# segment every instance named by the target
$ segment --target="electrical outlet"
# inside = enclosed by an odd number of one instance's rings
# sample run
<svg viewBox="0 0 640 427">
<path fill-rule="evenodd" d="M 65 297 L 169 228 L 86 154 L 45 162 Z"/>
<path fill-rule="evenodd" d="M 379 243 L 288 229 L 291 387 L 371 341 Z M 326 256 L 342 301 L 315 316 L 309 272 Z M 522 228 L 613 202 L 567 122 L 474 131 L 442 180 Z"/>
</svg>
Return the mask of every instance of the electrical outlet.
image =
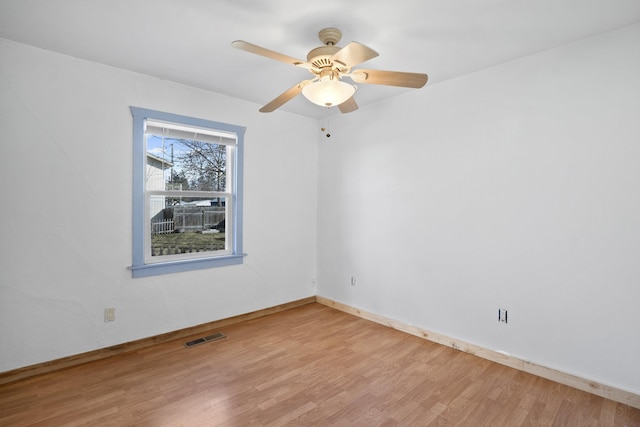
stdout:
<svg viewBox="0 0 640 427">
<path fill-rule="evenodd" d="M 357 280 L 356 282 L 356 278 L 357 277 L 353 276 L 351 278 L 351 286 L 356 286 Z"/>
<path fill-rule="evenodd" d="M 498 312 L 498 318 L 499 322 L 508 323 L 508 311 L 505 309 L 499 309 Z"/>
<path fill-rule="evenodd" d="M 104 313 L 104 322 L 110 322 L 115 321 L 115 308 L 111 307 L 113 308 L 105 308 Z"/>
</svg>

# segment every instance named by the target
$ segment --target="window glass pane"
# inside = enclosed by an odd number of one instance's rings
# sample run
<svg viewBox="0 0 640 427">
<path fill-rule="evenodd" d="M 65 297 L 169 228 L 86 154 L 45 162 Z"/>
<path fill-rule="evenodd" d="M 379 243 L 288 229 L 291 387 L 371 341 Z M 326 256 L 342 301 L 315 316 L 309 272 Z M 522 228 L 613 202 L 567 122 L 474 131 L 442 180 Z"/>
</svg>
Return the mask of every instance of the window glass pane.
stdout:
<svg viewBox="0 0 640 427">
<path fill-rule="evenodd" d="M 223 192 L 227 191 L 227 166 L 228 150 L 233 149 L 226 145 L 196 140 L 182 139 L 174 139 L 153 134 L 147 134 L 147 152 L 146 191 L 210 191 Z"/>
<path fill-rule="evenodd" d="M 223 251 L 228 248 L 226 226 L 227 198 L 184 198 L 150 195 L 149 209 L 151 230 L 151 257 L 219 251 Z"/>
</svg>

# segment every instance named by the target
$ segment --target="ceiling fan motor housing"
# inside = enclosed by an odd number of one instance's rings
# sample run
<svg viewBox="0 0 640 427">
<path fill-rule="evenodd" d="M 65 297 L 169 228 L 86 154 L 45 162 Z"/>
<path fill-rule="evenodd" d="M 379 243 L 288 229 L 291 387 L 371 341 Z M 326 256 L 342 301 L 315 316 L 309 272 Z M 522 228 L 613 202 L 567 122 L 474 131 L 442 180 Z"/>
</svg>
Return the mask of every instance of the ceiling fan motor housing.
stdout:
<svg viewBox="0 0 640 427">
<path fill-rule="evenodd" d="M 311 50 L 307 56 L 307 62 L 313 65 L 315 68 L 320 69 L 327 67 L 333 67 L 335 64 L 331 61 L 331 57 L 343 48 L 336 46 L 342 37 L 342 32 L 336 28 L 323 28 L 318 34 L 319 39 L 325 45 Z"/>
<path fill-rule="evenodd" d="M 319 47 L 310 51 L 307 56 L 307 61 L 315 67 L 319 69 L 333 66 L 333 62 L 331 61 L 331 57 L 336 53 L 342 49 L 336 46 L 330 45 Z"/>
</svg>

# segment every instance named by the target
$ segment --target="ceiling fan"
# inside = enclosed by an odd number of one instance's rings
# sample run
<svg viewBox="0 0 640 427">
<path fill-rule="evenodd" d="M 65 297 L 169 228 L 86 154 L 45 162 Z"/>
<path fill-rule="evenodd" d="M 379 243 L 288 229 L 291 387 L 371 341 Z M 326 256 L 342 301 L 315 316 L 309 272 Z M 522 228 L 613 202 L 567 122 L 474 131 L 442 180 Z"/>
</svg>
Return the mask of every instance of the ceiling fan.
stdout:
<svg viewBox="0 0 640 427">
<path fill-rule="evenodd" d="M 342 113 L 355 111 L 358 107 L 353 95 L 358 87 L 340 80 L 346 76 L 358 83 L 374 84 L 412 88 L 422 88 L 426 83 L 428 78 L 427 74 L 365 69 L 353 69 L 353 67 L 378 56 L 377 52 L 370 48 L 357 42 L 351 42 L 342 48 L 335 45 L 340 41 L 342 34 L 340 30 L 335 28 L 324 28 L 317 34 L 324 45 L 311 50 L 307 56 L 307 62 L 240 40 L 232 42 L 232 47 L 307 69 L 313 74 L 313 78 L 298 83 L 290 88 L 261 108 L 259 112 L 272 112 L 293 98 L 301 93 L 313 103 L 326 107 L 337 106 Z"/>
</svg>

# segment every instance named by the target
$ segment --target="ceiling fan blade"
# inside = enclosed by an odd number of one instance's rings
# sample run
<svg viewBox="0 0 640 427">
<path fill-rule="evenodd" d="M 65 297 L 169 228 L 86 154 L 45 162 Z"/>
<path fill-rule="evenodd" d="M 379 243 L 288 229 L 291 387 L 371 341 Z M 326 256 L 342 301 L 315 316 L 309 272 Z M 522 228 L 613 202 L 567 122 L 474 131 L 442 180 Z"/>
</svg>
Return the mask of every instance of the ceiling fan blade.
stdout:
<svg viewBox="0 0 640 427">
<path fill-rule="evenodd" d="M 273 59 L 293 65 L 298 66 L 309 69 L 311 68 L 311 64 L 301 60 L 276 52 L 256 45 L 242 40 L 237 40 L 231 43 L 232 47 L 269 58 Z"/>
<path fill-rule="evenodd" d="M 353 71 L 349 76 L 355 81 L 359 83 L 363 83 L 385 85 L 413 88 L 422 88 L 426 83 L 428 78 L 427 74 L 419 73 L 413 73 L 375 70 L 365 69 L 359 69 Z"/>
<path fill-rule="evenodd" d="M 309 80 L 306 80 L 299 83 L 287 90 L 267 104 L 258 110 L 264 113 L 271 112 L 275 110 L 296 96 L 301 93 L 303 87 L 309 83 L 313 81 L 313 79 Z"/>
<path fill-rule="evenodd" d="M 351 68 L 359 64 L 376 57 L 379 55 L 376 51 L 364 45 L 357 42 L 350 42 L 350 43 L 334 54 L 330 59 L 334 62 L 339 62 L 343 64 L 348 68 Z"/>
<path fill-rule="evenodd" d="M 348 113 L 354 111 L 358 109 L 358 105 L 353 97 L 351 97 L 337 106 L 342 113 Z"/>
</svg>

